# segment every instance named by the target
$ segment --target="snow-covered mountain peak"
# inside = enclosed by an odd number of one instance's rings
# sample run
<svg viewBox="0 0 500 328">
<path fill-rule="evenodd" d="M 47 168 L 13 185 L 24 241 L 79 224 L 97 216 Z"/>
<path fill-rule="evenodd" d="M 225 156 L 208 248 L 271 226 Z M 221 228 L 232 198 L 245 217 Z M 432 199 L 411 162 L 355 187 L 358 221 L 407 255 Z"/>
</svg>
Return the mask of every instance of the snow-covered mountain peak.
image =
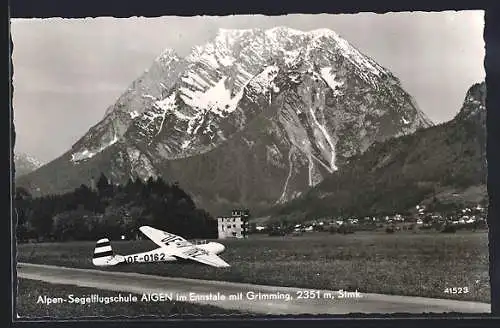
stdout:
<svg viewBox="0 0 500 328">
<path fill-rule="evenodd" d="M 340 36 L 334 31 L 329 29 L 323 28 L 319 28 L 321 29 L 317 29 L 309 31 L 307 34 L 312 36 L 316 38 L 327 37 L 337 38 L 340 39 Z"/>
<path fill-rule="evenodd" d="M 309 63 L 318 60 L 323 61 L 332 61 L 336 55 L 346 58 L 356 67 L 365 73 L 366 80 L 372 84 L 376 84 L 375 78 L 390 74 L 387 70 L 365 55 L 334 31 L 326 28 L 322 28 L 309 31 L 303 31 L 283 26 L 263 30 L 259 28 L 239 30 L 235 29 L 220 29 L 214 39 L 201 46 L 195 47 L 187 58 L 192 63 L 200 62 L 213 69 L 222 69 L 232 66 L 246 57 L 253 64 L 262 65 L 262 63 L 269 65 L 269 58 L 279 56 L 285 58 L 285 62 L 290 65 L 301 61 Z"/>
<path fill-rule="evenodd" d="M 228 42 L 230 42 L 242 37 L 242 36 L 252 34 L 255 32 L 255 29 L 230 29 L 220 28 L 217 33 L 215 39 L 218 40 L 225 40 Z"/>
<path fill-rule="evenodd" d="M 14 154 L 14 159 L 15 161 L 20 160 L 26 161 L 33 165 L 33 166 L 38 168 L 39 167 L 43 165 L 43 163 L 34 157 L 24 153 L 18 153 Z"/>
<path fill-rule="evenodd" d="M 280 35 L 285 36 L 285 35 L 290 36 L 300 36 L 304 35 L 304 31 L 299 30 L 292 28 L 284 26 L 280 26 L 276 27 L 265 30 L 264 34 L 268 36 L 276 35 Z"/>
<path fill-rule="evenodd" d="M 269 186 L 261 197 L 263 202 L 286 201 L 316 184 L 354 155 L 364 152 L 374 142 L 398 135 L 411 133 L 418 128 L 427 126 L 424 115 L 392 74 L 331 30 L 322 28 L 306 32 L 282 26 L 268 29 L 261 28 L 240 30 L 220 29 L 214 38 L 192 49 L 187 57 L 180 57 L 171 49 L 164 50 L 145 73 L 138 77 L 109 109 L 104 119 L 91 128 L 55 165 L 57 173 L 60 165 L 84 180 L 80 175 L 88 169 L 106 169 L 113 180 L 122 181 L 134 176 L 146 179 L 151 175 L 178 179 L 192 192 L 205 197 L 204 189 L 232 202 L 236 196 L 242 204 L 254 196 L 251 190 L 263 185 Z M 77 184 L 81 181 L 75 178 L 69 182 Z M 226 186 L 235 186 L 231 191 Z"/>
<path fill-rule="evenodd" d="M 43 163 L 37 159 L 27 154 L 23 153 L 15 153 L 14 156 L 14 163 L 16 172 L 16 176 L 20 177 L 18 176 L 24 175 L 33 171 L 37 169 L 43 165 Z"/>
<path fill-rule="evenodd" d="M 271 99 L 271 94 L 279 92 L 280 88 L 274 80 L 278 73 L 288 72 L 290 83 L 298 83 L 304 73 L 316 75 L 332 89 L 334 97 L 340 97 L 345 94 L 344 90 L 353 78 L 361 88 L 378 87 L 385 84 L 384 79 L 391 74 L 373 60 L 364 55 L 333 31 L 329 29 L 317 29 L 309 31 L 303 31 L 283 26 L 266 29 L 259 28 L 249 29 L 219 29 L 215 37 L 202 45 L 195 46 L 187 57 L 181 59 L 173 49 L 166 49 L 158 56 L 149 69 L 130 85 L 126 92 L 107 110 L 104 120 L 90 130 L 88 134 L 73 147 L 72 159 L 77 162 L 92 157 L 117 142 L 134 122 L 138 122 L 144 134 L 153 137 L 159 135 L 161 127 L 169 121 L 168 117 L 176 117 L 179 133 L 188 133 L 182 139 L 195 134 L 203 124 L 207 130 L 212 121 L 207 116 L 223 118 L 234 112 L 243 96 L 245 88 L 250 85 L 248 99 L 258 99 L 263 95 L 268 103 Z M 169 154 L 174 154 L 174 150 L 169 150 Z"/>
<path fill-rule="evenodd" d="M 178 57 L 177 53 L 173 49 L 169 48 L 167 48 L 157 57 L 155 58 L 155 62 L 168 62 L 174 59 L 177 59 Z"/>
<path fill-rule="evenodd" d="M 245 36 L 253 36 L 260 35 L 272 39 L 278 37 L 284 38 L 287 37 L 318 38 L 324 37 L 337 38 L 341 38 L 335 31 L 325 28 L 314 29 L 316 30 L 305 31 L 285 26 L 278 26 L 267 29 L 258 28 L 250 29 L 219 29 L 215 39 L 218 40 L 236 40 Z"/>
</svg>

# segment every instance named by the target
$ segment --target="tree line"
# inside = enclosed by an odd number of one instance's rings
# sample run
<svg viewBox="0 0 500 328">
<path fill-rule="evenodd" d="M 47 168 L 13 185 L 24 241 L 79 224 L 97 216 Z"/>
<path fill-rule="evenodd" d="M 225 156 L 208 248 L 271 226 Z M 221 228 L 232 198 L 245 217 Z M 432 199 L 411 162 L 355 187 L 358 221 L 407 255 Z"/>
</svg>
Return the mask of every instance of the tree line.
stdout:
<svg viewBox="0 0 500 328">
<path fill-rule="evenodd" d="M 60 195 L 50 195 L 33 198 L 25 188 L 16 188 L 15 201 L 15 208 L 17 213 L 16 234 L 19 242 L 34 239 L 41 241 L 96 240 L 103 237 L 118 239 L 122 236 L 133 239 L 141 233 L 137 229 L 143 225 L 150 225 L 156 228 L 180 235 L 186 238 L 217 238 L 217 221 L 205 210 L 197 208 L 192 199 L 177 183 L 170 184 L 159 178 L 155 179 L 151 178 L 144 182 L 139 179 L 134 180 L 130 179 L 123 185 L 112 185 L 102 173 L 94 189 L 83 184 L 71 192 Z"/>
</svg>

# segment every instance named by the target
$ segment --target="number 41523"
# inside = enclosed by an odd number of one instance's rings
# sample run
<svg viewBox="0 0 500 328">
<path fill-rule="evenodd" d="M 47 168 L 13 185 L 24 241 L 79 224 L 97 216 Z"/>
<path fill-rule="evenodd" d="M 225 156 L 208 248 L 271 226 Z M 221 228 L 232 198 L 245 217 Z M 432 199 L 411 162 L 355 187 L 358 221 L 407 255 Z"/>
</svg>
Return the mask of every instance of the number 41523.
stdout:
<svg viewBox="0 0 500 328">
<path fill-rule="evenodd" d="M 448 287 L 444 289 L 444 293 L 447 294 L 466 294 L 470 292 L 469 288 L 467 287 Z"/>
</svg>

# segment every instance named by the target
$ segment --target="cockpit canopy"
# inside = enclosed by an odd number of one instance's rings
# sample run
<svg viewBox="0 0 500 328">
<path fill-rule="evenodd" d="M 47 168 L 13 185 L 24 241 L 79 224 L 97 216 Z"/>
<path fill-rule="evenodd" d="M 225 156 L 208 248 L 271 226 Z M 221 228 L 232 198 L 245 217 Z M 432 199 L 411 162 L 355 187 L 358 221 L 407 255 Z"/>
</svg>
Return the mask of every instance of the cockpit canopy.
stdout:
<svg viewBox="0 0 500 328">
<path fill-rule="evenodd" d="M 210 242 L 207 240 L 198 240 L 194 239 L 196 240 L 191 240 L 190 242 L 195 245 L 200 245 L 207 244 Z"/>
</svg>

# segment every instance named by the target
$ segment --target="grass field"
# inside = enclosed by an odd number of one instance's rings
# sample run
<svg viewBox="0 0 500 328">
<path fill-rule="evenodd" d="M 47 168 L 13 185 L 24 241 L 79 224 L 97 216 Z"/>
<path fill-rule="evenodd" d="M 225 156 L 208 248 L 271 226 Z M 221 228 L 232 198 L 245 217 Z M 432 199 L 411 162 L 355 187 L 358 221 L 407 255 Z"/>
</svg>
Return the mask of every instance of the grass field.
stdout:
<svg viewBox="0 0 500 328">
<path fill-rule="evenodd" d="M 490 302 L 488 237 L 486 232 L 459 232 L 455 234 L 425 233 L 359 233 L 349 235 L 312 233 L 301 236 L 272 237 L 253 235 L 248 240 L 223 240 L 227 250 L 220 256 L 231 264 L 231 268 L 215 268 L 201 265 L 176 263 L 134 264 L 112 267 L 104 270 L 128 271 L 168 276 L 217 280 L 273 285 L 326 289 L 357 289 L 361 292 L 457 299 Z M 74 242 L 62 244 L 24 244 L 18 246 L 18 261 L 83 268 L 92 268 L 91 259 L 95 242 Z M 114 252 L 125 254 L 143 251 L 157 247 L 151 241 L 112 241 Z M 469 294 L 445 294 L 445 288 L 468 287 Z"/>
<path fill-rule="evenodd" d="M 137 317 L 146 318 L 198 318 L 202 316 L 239 314 L 234 310 L 227 310 L 207 305 L 200 305 L 173 301 L 153 302 L 141 302 L 138 294 L 138 302 L 107 303 L 72 304 L 68 294 L 73 294 L 75 298 L 87 297 L 93 294 L 97 294 L 101 297 L 117 297 L 119 293 L 88 288 L 65 285 L 53 284 L 19 278 L 18 282 L 17 315 L 24 319 L 67 319 L 79 317 L 94 318 L 112 317 L 117 318 Z M 62 298 L 67 302 L 58 304 L 48 304 L 38 303 L 39 297 Z M 125 297 L 130 293 L 121 293 Z"/>
</svg>

